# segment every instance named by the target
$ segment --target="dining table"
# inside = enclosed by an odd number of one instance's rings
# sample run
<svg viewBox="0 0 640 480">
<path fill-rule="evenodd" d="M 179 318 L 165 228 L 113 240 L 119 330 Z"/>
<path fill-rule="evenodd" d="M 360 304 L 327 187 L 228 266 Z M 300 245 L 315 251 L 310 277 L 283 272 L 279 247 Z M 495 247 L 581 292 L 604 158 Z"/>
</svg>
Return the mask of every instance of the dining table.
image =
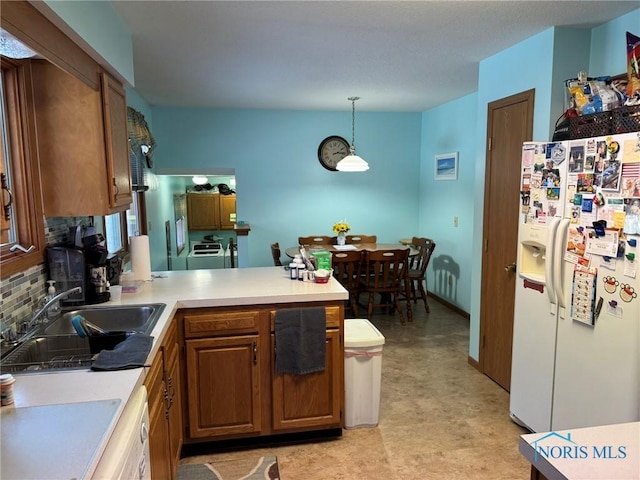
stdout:
<svg viewBox="0 0 640 480">
<path fill-rule="evenodd" d="M 307 252 L 312 253 L 315 251 L 326 251 L 334 253 L 345 251 L 379 251 L 386 250 L 409 249 L 409 257 L 414 256 L 418 254 L 418 250 L 409 245 L 397 243 L 363 243 L 359 244 L 335 245 L 330 244 L 322 245 L 304 245 Z M 293 259 L 295 255 L 300 253 L 300 246 L 293 246 L 285 249 L 285 252 L 288 257 Z"/>
<path fill-rule="evenodd" d="M 406 249 L 409 250 L 409 257 L 413 257 L 419 253 L 417 249 L 411 245 L 396 243 L 362 243 L 358 244 L 335 245 L 331 244 L 320 245 L 316 244 L 312 245 L 304 245 L 307 254 L 320 251 L 327 251 L 332 253 L 336 253 L 348 251 L 373 251 L 396 250 Z M 293 259 L 295 255 L 300 253 L 300 246 L 293 246 L 285 249 L 286 255 Z M 407 315 L 410 322 L 412 321 L 412 311 L 410 302 L 407 300 Z M 409 297 L 408 287 L 407 285 L 406 297 Z"/>
</svg>

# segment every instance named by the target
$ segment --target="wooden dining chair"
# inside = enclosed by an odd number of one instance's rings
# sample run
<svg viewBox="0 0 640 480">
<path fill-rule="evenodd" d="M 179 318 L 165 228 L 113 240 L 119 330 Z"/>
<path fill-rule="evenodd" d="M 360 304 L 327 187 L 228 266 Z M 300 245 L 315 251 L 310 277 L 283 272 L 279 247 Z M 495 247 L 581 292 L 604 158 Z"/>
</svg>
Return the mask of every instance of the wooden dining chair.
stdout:
<svg viewBox="0 0 640 480">
<path fill-rule="evenodd" d="M 366 243 L 368 244 L 377 243 L 377 235 L 346 235 L 346 244 L 361 244 Z"/>
<path fill-rule="evenodd" d="M 426 272 L 431 258 L 437 244 L 431 239 L 423 237 L 412 237 L 412 245 L 418 250 L 418 254 L 411 258 L 408 272 L 407 273 L 407 281 L 410 287 L 404 291 L 406 292 L 407 305 L 412 299 L 415 305 L 419 293 L 425 307 L 426 312 L 429 313 L 430 311 L 428 304 L 426 288 L 425 289 L 426 279 Z"/>
<path fill-rule="evenodd" d="M 371 318 L 374 306 L 385 307 L 391 313 L 398 311 L 402 325 L 405 321 L 399 301 L 404 289 L 408 288 L 406 277 L 408 270 L 409 249 L 403 249 L 392 250 L 366 251 L 363 268 L 366 274 L 360 276 L 360 293 L 368 293 L 368 317 Z M 412 321 L 411 303 L 407 302 L 407 320 Z M 376 297 L 380 299 L 376 304 Z"/>
<path fill-rule="evenodd" d="M 337 242 L 336 237 L 332 237 L 323 235 L 317 235 L 313 236 L 302 236 L 298 237 L 298 245 L 335 245 Z"/>
<path fill-rule="evenodd" d="M 343 251 L 332 254 L 332 265 L 334 272 L 334 276 L 349 293 L 349 305 L 355 318 L 358 318 L 358 304 L 360 293 L 360 274 L 363 255 L 362 251 Z"/>
<path fill-rule="evenodd" d="M 275 266 L 281 266 L 283 265 L 281 261 L 281 252 L 280 247 L 278 242 L 276 242 L 271 244 L 271 250 L 273 261 Z"/>
</svg>

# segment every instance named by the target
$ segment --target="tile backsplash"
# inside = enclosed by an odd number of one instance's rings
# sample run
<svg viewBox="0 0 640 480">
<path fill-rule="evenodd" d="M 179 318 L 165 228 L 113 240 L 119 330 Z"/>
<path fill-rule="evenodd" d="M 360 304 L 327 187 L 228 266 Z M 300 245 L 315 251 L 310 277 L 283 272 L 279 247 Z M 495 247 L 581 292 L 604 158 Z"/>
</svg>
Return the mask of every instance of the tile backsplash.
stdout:
<svg viewBox="0 0 640 480">
<path fill-rule="evenodd" d="M 12 326 L 26 318 L 42 303 L 46 292 L 47 268 L 46 262 L 4 279 L 0 283 L 0 322 L 5 326 Z M 45 237 L 47 245 L 59 243 L 67 241 L 69 227 L 76 225 L 82 225 L 87 226 L 91 224 L 93 217 L 54 217 L 45 219 Z"/>
</svg>

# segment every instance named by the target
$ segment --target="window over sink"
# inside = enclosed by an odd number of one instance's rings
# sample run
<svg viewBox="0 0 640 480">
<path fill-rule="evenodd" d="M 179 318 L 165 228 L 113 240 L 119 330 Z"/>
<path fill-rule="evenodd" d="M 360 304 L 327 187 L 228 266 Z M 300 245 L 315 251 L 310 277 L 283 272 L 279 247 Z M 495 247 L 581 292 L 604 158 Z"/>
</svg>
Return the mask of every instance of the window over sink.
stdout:
<svg viewBox="0 0 640 480">
<path fill-rule="evenodd" d="M 31 72 L 29 60 L 15 60 L 2 56 L 0 88 L 2 100 L 1 117 L 2 135 L 0 139 L 0 148 L 2 152 L 2 161 L 0 165 L 2 180 L 2 203 L 3 207 L 0 211 L 0 222 L 1 248 L 0 268 L 2 279 L 44 261 L 44 251 L 45 243 L 43 213 L 39 186 L 40 182 L 37 160 L 37 150 L 33 109 L 33 101 L 30 88 L 31 82 Z"/>
</svg>

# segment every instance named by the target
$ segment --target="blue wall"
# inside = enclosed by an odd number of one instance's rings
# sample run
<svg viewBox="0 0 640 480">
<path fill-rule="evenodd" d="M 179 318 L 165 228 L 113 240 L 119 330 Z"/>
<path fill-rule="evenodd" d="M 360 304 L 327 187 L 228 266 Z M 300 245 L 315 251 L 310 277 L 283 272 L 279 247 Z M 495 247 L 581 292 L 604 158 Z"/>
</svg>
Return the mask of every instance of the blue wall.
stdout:
<svg viewBox="0 0 640 480">
<path fill-rule="evenodd" d="M 422 124 L 420 180 L 419 234 L 435 240 L 436 246 L 427 275 L 428 290 L 465 311 L 470 312 L 470 298 L 472 263 L 473 207 L 470 199 L 473 193 L 476 155 L 477 94 L 475 93 L 422 113 Z M 434 155 L 458 151 L 459 158 L 458 181 L 434 181 Z M 455 272 L 450 285 L 448 277 L 441 277 L 442 272 L 435 272 L 433 267 L 448 256 L 458 269 L 457 280 Z M 458 217 L 458 227 L 454 227 L 454 217 Z"/>
<path fill-rule="evenodd" d="M 627 73 L 626 46 L 626 32 L 628 31 L 634 34 L 635 36 L 640 37 L 640 8 L 598 27 L 592 29 L 591 38 L 591 46 L 589 68 L 589 76 L 612 75 Z"/>
<path fill-rule="evenodd" d="M 68 26 L 63 29 L 67 34 L 75 32 L 74 38 L 80 37 L 79 40 L 84 41 L 97 55 L 96 60 L 103 59 L 112 67 L 112 73 L 118 73 L 127 84 L 134 85 L 134 72 L 132 36 L 125 24 L 108 2 L 96 1 L 75 1 L 45 0 L 44 4 Z"/>
<path fill-rule="evenodd" d="M 157 169 L 182 167 L 188 170 L 230 168 L 235 169 L 238 219 L 248 222 L 252 229 L 245 242 L 239 242 L 240 265 L 252 267 L 272 265 L 270 244 L 277 241 L 284 247 L 296 245 L 299 235 L 331 234 L 331 226 L 344 218 L 351 224 L 353 233 L 377 234 L 381 242 L 393 242 L 417 234 L 419 186 L 421 114 L 417 113 L 386 113 L 356 112 L 356 144 L 358 154 L 369 162 L 371 169 L 363 173 L 330 172 L 321 166 L 317 158 L 318 145 L 326 136 L 339 135 L 351 140 L 351 112 L 234 110 L 152 107 L 154 135 L 158 144 L 154 158 Z"/>
</svg>

